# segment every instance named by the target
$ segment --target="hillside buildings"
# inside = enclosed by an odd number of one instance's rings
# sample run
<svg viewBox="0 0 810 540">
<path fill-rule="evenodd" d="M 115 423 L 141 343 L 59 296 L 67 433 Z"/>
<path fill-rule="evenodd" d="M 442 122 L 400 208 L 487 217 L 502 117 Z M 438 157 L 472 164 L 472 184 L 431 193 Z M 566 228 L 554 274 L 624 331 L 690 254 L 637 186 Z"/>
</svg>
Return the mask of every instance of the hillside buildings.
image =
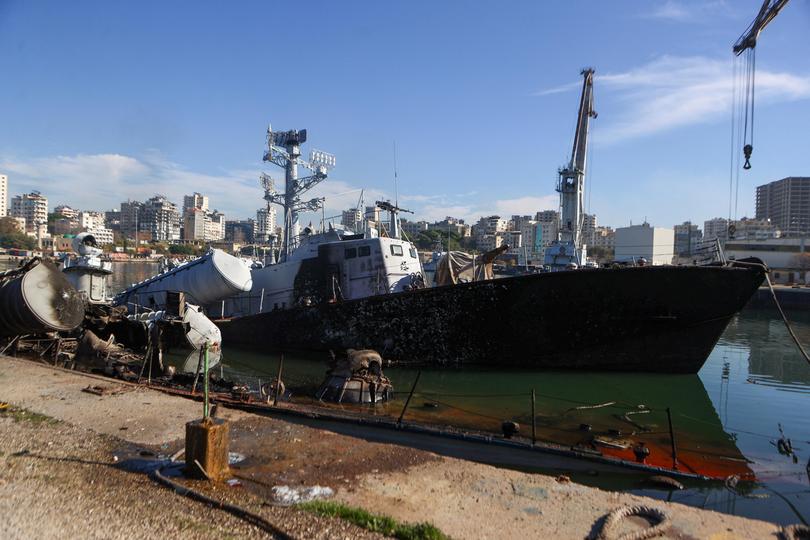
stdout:
<svg viewBox="0 0 810 540">
<path fill-rule="evenodd" d="M 755 219 L 760 220 L 769 220 L 775 228 L 781 231 L 781 236 L 794 237 L 810 234 L 810 177 L 788 177 L 756 187 L 756 210 Z"/>
<path fill-rule="evenodd" d="M 271 243 L 273 239 L 277 234 L 276 227 L 276 207 L 267 207 L 257 210 L 256 217 L 255 241 L 259 243 Z"/>
</svg>

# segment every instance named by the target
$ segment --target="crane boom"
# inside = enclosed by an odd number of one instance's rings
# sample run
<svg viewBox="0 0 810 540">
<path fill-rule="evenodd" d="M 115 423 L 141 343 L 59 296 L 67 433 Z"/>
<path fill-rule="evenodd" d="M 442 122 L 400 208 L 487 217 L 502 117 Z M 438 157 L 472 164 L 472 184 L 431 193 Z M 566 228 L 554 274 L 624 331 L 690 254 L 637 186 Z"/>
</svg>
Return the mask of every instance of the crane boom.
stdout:
<svg viewBox="0 0 810 540">
<path fill-rule="evenodd" d="M 590 118 L 596 118 L 597 114 L 593 108 L 593 78 L 594 70 L 591 68 L 585 68 L 581 73 L 584 77 L 583 85 L 579 108 L 576 132 L 574 137 L 571 160 L 568 168 L 571 170 L 580 170 L 584 174 L 586 162 L 589 122 Z"/>
<path fill-rule="evenodd" d="M 754 48 L 759 35 L 764 28 L 772 21 L 783 7 L 787 4 L 789 0 L 764 0 L 759 12 L 757 16 L 751 24 L 735 43 L 733 47 L 734 54 L 739 56 L 745 50 Z"/>
</svg>

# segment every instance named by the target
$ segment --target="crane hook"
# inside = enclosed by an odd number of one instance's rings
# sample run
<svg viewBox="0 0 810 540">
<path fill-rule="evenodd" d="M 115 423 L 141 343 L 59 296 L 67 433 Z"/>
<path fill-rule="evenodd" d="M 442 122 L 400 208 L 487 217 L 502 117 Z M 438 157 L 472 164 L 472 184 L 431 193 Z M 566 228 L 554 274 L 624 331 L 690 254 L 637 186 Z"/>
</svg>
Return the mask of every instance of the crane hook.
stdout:
<svg viewBox="0 0 810 540">
<path fill-rule="evenodd" d="M 754 147 L 750 144 L 746 144 L 743 149 L 745 160 L 743 167 L 743 169 L 747 170 L 751 169 L 750 158 Z"/>
</svg>

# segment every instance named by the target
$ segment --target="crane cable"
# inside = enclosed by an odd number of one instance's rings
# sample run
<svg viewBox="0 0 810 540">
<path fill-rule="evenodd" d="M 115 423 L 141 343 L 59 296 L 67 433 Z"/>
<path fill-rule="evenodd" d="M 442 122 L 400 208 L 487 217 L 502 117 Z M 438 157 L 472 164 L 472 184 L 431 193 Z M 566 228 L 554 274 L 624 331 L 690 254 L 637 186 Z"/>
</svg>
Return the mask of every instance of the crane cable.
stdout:
<svg viewBox="0 0 810 540">
<path fill-rule="evenodd" d="M 743 150 L 745 161 L 743 169 L 747 170 L 751 169 L 750 158 L 753 151 L 754 106 L 755 90 L 755 74 L 756 64 L 755 47 L 751 47 L 746 51 L 744 83 L 745 101 L 743 137 L 742 141 L 744 145 Z"/>
</svg>

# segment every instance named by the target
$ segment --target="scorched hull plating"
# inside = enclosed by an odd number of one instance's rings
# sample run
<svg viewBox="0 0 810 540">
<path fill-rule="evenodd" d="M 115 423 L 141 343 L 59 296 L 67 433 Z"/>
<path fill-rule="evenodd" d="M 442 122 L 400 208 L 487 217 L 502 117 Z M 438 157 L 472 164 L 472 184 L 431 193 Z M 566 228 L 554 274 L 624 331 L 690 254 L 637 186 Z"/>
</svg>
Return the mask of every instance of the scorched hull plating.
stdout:
<svg viewBox="0 0 810 540">
<path fill-rule="evenodd" d="M 320 350 L 354 348 L 373 348 L 395 363 L 452 366 L 473 364 L 506 367 L 526 367 L 694 373 L 700 369 L 731 318 L 743 307 L 765 278 L 761 267 L 700 266 L 661 266 L 555 272 L 439 287 L 326 304 L 278 310 L 219 322 L 225 344 L 264 350 Z"/>
</svg>

